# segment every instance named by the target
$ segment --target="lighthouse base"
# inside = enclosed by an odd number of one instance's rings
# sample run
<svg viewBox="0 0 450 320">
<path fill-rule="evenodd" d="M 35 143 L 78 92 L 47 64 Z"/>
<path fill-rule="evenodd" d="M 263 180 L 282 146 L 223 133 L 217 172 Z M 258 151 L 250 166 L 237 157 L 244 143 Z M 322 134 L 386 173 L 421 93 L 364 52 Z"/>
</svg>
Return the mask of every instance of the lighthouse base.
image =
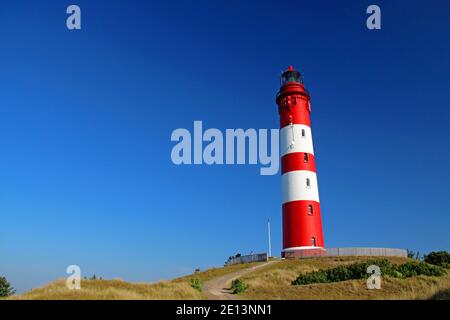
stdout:
<svg viewBox="0 0 450 320">
<path fill-rule="evenodd" d="M 320 247 L 296 247 L 292 248 L 287 248 L 282 251 L 281 256 L 283 258 L 291 259 L 296 258 L 307 258 L 318 257 L 322 257 L 327 255 L 327 253 L 325 249 Z"/>
</svg>

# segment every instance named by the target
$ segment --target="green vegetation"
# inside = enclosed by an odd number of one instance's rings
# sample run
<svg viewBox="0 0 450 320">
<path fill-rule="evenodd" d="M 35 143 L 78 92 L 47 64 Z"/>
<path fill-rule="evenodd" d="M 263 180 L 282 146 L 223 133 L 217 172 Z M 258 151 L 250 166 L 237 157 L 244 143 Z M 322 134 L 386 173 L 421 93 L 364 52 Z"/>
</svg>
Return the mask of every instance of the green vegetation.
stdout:
<svg viewBox="0 0 450 320">
<path fill-rule="evenodd" d="M 420 260 L 420 258 L 421 256 L 419 251 L 415 252 L 411 250 L 407 249 L 407 257 L 411 259 Z"/>
<path fill-rule="evenodd" d="M 89 277 L 89 278 L 85 276 L 85 277 L 82 278 L 85 280 L 103 280 L 103 278 L 101 277 L 97 277 L 94 273 L 93 276 Z"/>
<path fill-rule="evenodd" d="M 189 284 L 190 282 L 191 287 L 201 292 L 202 290 L 202 284 L 200 280 L 201 279 L 196 278 L 192 278 L 190 279 L 189 280 Z"/>
<path fill-rule="evenodd" d="M 225 266 L 229 265 L 232 260 L 237 258 L 241 257 L 241 254 L 239 253 L 235 254 L 237 255 L 231 256 L 230 256 L 224 264 L 224 266 Z"/>
<path fill-rule="evenodd" d="M 442 276 L 446 274 L 445 270 L 439 267 L 428 264 L 424 262 L 414 261 L 410 261 L 400 265 L 395 265 L 386 259 L 381 259 L 377 260 L 368 260 L 364 262 L 359 262 L 348 265 L 342 265 L 329 269 L 322 269 L 317 271 L 313 271 L 299 276 L 291 283 L 294 285 L 301 285 L 317 283 L 328 283 L 368 278 L 367 268 L 372 265 L 375 265 L 379 267 L 383 276 L 386 276 L 400 278 L 407 278 L 420 275 L 431 276 Z"/>
<path fill-rule="evenodd" d="M 430 264 L 431 264 L 446 268 L 450 268 L 450 254 L 446 251 L 439 251 L 437 252 L 432 252 L 427 255 L 424 257 L 424 261 Z"/>
<path fill-rule="evenodd" d="M 438 266 L 434 266 L 424 262 L 411 261 L 404 264 L 398 266 L 394 271 L 394 275 L 388 274 L 388 276 L 396 276 L 395 274 L 397 271 L 400 275 L 400 277 L 407 278 L 421 275 L 430 276 L 436 276 L 438 277 L 446 275 L 446 271 Z"/>
<path fill-rule="evenodd" d="M 2 298 L 10 296 L 14 294 L 15 292 L 14 288 L 11 285 L 7 280 L 5 277 L 0 277 L 0 298 Z"/>
<path fill-rule="evenodd" d="M 247 284 L 240 279 L 235 279 L 237 280 L 233 280 L 232 283 L 231 287 L 232 291 L 234 294 L 238 294 L 244 292 L 247 288 L 248 287 Z"/>
<path fill-rule="evenodd" d="M 367 278 L 329 283 L 320 283 L 305 285 L 292 285 L 292 281 L 302 274 L 314 271 L 348 265 L 369 260 L 387 259 L 391 264 L 401 265 L 413 260 L 400 257 L 365 257 L 350 256 L 346 257 L 327 257 L 304 259 L 290 259 L 281 261 L 240 277 L 248 286 L 247 290 L 238 296 L 239 298 L 253 300 L 281 299 L 286 300 L 322 299 L 327 300 L 344 300 L 399 299 L 403 300 L 416 299 L 450 299 L 450 272 L 441 277 L 427 276 L 416 276 L 407 278 L 401 277 L 382 277 L 381 290 L 368 290 L 366 282 Z"/>
<path fill-rule="evenodd" d="M 444 269 L 418 261 L 400 257 L 350 257 L 321 257 L 321 258 L 282 260 L 238 277 L 239 281 L 234 282 L 232 290 L 240 295 L 232 295 L 237 299 L 255 299 L 259 300 L 274 299 L 322 299 L 331 300 L 340 299 L 347 300 L 356 299 L 360 300 L 373 299 L 450 299 L 450 272 L 443 276 L 433 276 Z M 81 290 L 71 290 L 67 289 L 65 280 L 60 280 L 26 293 L 9 297 L 6 299 L 70 300 L 75 299 L 90 300 L 88 299 L 125 300 L 154 299 L 205 299 L 207 295 L 208 281 L 214 281 L 219 277 L 258 265 L 259 263 L 250 263 L 210 269 L 168 281 L 162 281 L 155 283 L 131 283 L 120 280 L 82 280 Z M 382 274 L 382 290 L 368 290 L 366 283 L 367 274 L 365 268 L 360 268 L 365 275 L 359 279 L 327 283 L 319 283 L 304 285 L 292 285 L 292 281 L 300 275 L 322 270 L 334 269 L 340 266 L 348 266 L 358 263 L 365 263 L 369 260 L 377 261 L 386 259 L 389 263 L 385 267 L 391 265 L 394 270 L 393 276 L 387 276 L 389 271 Z M 202 293 L 196 288 L 191 284 L 199 282 L 202 286 Z M 425 273 L 430 275 L 416 275 Z"/>
</svg>

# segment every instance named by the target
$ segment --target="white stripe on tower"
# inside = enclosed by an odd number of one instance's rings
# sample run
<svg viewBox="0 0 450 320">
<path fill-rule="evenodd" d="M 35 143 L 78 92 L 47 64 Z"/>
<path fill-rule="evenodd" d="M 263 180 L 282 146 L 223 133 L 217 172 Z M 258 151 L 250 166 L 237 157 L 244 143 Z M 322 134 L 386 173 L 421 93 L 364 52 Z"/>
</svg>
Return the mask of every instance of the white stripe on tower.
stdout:
<svg viewBox="0 0 450 320">
<path fill-rule="evenodd" d="M 281 128 L 280 133 L 280 150 L 281 156 L 284 156 L 285 154 L 297 152 L 308 153 L 314 155 L 311 127 L 303 124 L 292 124 Z"/>
<path fill-rule="evenodd" d="M 282 175 L 282 204 L 292 201 L 304 200 L 320 202 L 319 200 L 318 185 L 316 173 L 311 171 L 305 170 L 298 170 L 287 172 Z"/>
</svg>

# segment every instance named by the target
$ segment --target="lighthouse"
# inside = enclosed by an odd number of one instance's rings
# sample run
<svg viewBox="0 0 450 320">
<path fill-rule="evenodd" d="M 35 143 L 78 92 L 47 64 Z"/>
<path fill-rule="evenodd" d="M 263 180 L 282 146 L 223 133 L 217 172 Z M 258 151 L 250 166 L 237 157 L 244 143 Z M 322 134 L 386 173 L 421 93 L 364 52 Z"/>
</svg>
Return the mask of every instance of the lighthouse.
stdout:
<svg viewBox="0 0 450 320">
<path fill-rule="evenodd" d="M 280 119 L 280 150 L 282 173 L 282 207 L 283 245 L 282 256 L 286 258 L 320 256 L 325 254 L 318 187 L 310 117 L 311 109 L 309 92 L 305 89 L 301 74 L 291 66 L 281 75 L 281 86 L 276 98 Z"/>
</svg>

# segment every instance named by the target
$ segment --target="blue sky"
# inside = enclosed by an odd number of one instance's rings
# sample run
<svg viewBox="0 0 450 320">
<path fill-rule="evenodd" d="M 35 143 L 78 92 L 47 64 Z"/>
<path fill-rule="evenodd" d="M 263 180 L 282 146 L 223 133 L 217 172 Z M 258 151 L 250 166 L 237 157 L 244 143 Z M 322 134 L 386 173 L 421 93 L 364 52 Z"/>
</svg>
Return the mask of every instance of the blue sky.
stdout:
<svg viewBox="0 0 450 320">
<path fill-rule="evenodd" d="M 65 26 L 67 1 L 12 1 L 0 5 L 0 227 L 0 270 L 20 292 L 64 276 L 67 265 L 78 264 L 84 274 L 138 281 L 151 281 L 192 272 L 197 267 L 219 266 L 234 252 L 266 251 L 266 220 L 271 219 L 274 255 L 281 251 L 281 176 L 259 176 L 259 166 L 174 166 L 170 160 L 172 131 L 177 128 L 192 128 L 194 120 L 202 120 L 204 128 L 278 128 L 278 112 L 274 101 L 281 71 L 292 64 L 304 74 L 305 82 L 312 95 L 312 121 L 326 246 L 380 246 L 408 248 L 424 252 L 449 248 L 450 240 L 450 125 L 450 4 L 446 1 L 338 1 L 287 1 L 283 3 L 252 1 L 172 1 L 168 4 L 144 1 L 74 1 L 82 10 L 82 31 L 68 31 Z M 382 11 L 382 31 L 369 31 L 365 26 L 367 5 L 378 4 Z"/>
</svg>

